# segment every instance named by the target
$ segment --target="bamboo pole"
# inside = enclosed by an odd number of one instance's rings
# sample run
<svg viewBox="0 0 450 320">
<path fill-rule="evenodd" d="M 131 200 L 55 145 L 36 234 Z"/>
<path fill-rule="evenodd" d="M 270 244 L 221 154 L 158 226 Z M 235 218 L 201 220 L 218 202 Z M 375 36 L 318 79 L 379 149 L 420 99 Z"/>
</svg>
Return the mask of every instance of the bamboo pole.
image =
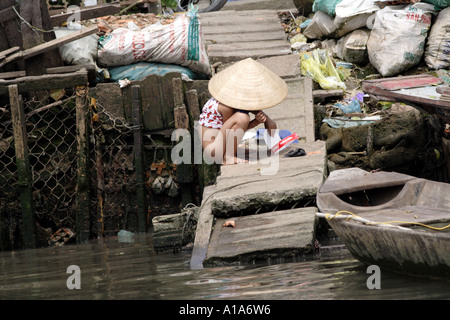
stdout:
<svg viewBox="0 0 450 320">
<path fill-rule="evenodd" d="M 147 206 L 145 194 L 144 180 L 143 155 L 143 146 L 142 123 L 141 116 L 142 112 L 141 108 L 140 85 L 134 85 L 131 87 L 132 103 L 132 113 L 134 132 L 134 162 L 136 173 L 136 177 L 138 212 L 138 230 L 141 234 L 146 232 L 146 224 Z"/>
<path fill-rule="evenodd" d="M 76 102 L 77 150 L 77 201 L 77 215 L 76 219 L 77 229 L 77 243 L 87 242 L 89 239 L 89 191 L 88 168 L 89 151 L 88 153 L 87 123 L 86 118 L 88 113 L 89 103 L 87 91 L 89 87 L 83 86 L 76 87 Z"/>
<path fill-rule="evenodd" d="M 23 105 L 20 101 L 17 84 L 8 86 L 11 109 L 11 114 L 13 126 L 13 131 L 15 148 L 18 179 L 18 186 L 20 194 L 23 228 L 23 232 L 24 248 L 36 248 L 35 225 L 33 210 L 31 172 L 29 160 L 27 137 Z"/>
</svg>

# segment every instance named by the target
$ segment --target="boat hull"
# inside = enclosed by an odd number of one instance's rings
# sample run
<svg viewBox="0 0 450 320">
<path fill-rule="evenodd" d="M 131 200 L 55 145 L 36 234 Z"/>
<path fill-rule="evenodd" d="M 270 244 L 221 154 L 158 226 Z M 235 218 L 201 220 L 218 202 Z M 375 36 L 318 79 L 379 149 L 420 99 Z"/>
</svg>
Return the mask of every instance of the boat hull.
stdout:
<svg viewBox="0 0 450 320">
<path fill-rule="evenodd" d="M 406 229 L 368 225 L 364 225 L 350 220 L 334 219 L 327 221 L 355 258 L 364 263 L 370 265 L 376 265 L 385 270 L 405 274 L 430 277 L 441 277 L 450 278 L 450 233 L 446 232 L 444 233 L 432 232 L 421 230 Z"/>
<path fill-rule="evenodd" d="M 317 195 L 317 205 L 320 211 L 317 215 L 325 218 L 356 259 L 370 265 L 377 265 L 381 268 L 391 271 L 424 276 L 434 276 L 450 278 L 450 227 L 439 231 L 428 227 L 433 226 L 443 227 L 450 224 L 450 184 L 427 180 L 393 172 L 369 172 L 356 168 L 350 168 L 333 171 L 321 187 Z"/>
</svg>

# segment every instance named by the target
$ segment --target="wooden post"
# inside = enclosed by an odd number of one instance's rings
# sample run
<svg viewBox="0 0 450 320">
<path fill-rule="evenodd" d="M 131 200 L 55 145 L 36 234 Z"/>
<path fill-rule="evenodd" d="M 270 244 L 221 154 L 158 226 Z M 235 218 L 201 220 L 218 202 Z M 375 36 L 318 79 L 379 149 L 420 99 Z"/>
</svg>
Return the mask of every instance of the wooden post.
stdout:
<svg viewBox="0 0 450 320">
<path fill-rule="evenodd" d="M 189 130 L 189 117 L 187 113 L 186 108 L 184 104 L 182 82 L 182 78 L 173 78 L 172 81 L 173 86 L 174 106 L 174 111 L 175 129 L 184 129 Z M 193 182 L 192 158 L 190 163 L 182 163 L 177 165 L 176 176 L 176 181 L 180 184 L 182 197 L 182 205 L 183 207 L 192 202 L 192 186 L 189 184 Z M 192 136 L 191 138 L 191 146 L 192 144 Z M 179 138 L 177 135 L 177 142 Z M 192 149 L 191 152 L 192 155 Z"/>
<path fill-rule="evenodd" d="M 134 132 L 134 162 L 136 173 L 137 203 L 138 201 L 138 230 L 141 234 L 146 232 L 146 216 L 148 211 L 145 194 L 144 168 L 143 149 L 142 121 L 141 118 L 142 112 L 141 108 L 140 87 L 139 85 L 134 85 L 131 87 L 132 101 L 132 113 Z"/>
<path fill-rule="evenodd" d="M 89 191 L 88 168 L 89 151 L 88 153 L 87 123 L 86 119 L 89 107 L 88 92 L 88 87 L 84 86 L 78 86 L 76 89 L 76 105 L 77 147 L 77 193 L 76 197 L 77 205 L 76 229 L 78 243 L 87 242 L 89 239 Z"/>
<path fill-rule="evenodd" d="M 20 194 L 21 206 L 23 225 L 23 230 L 24 248 L 36 248 L 35 225 L 33 212 L 32 191 L 32 182 L 28 151 L 27 137 L 23 105 L 19 100 L 18 85 L 12 85 L 8 87 L 11 107 L 11 115 L 12 119 L 16 158 L 17 171 L 18 175 L 18 186 Z"/>
</svg>

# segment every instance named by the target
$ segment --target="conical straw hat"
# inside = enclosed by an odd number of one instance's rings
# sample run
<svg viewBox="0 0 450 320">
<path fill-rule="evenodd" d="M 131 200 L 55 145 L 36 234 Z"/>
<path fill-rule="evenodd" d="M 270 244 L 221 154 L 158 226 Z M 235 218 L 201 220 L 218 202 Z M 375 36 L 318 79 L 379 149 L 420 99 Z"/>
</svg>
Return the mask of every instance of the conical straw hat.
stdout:
<svg viewBox="0 0 450 320">
<path fill-rule="evenodd" d="M 209 83 L 208 88 L 212 96 L 217 100 L 223 104 L 236 109 L 251 111 L 262 110 L 276 105 L 283 101 L 287 95 L 288 91 L 287 84 L 277 75 L 269 69 L 251 58 L 247 58 L 236 63 L 213 76 Z"/>
</svg>

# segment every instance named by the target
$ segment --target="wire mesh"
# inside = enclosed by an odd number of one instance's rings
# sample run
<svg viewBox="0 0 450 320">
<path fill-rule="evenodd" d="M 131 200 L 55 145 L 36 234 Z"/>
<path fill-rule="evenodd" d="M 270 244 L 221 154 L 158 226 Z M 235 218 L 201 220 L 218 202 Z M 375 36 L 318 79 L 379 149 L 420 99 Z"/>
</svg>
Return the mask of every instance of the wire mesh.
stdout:
<svg viewBox="0 0 450 320">
<path fill-rule="evenodd" d="M 9 106 L 0 107 L 0 195 L 0 233 L 3 239 L 0 239 L 0 249 L 13 248 L 16 244 L 14 239 L 18 238 L 21 213 L 20 212 L 20 204 L 18 203 L 19 195 L 17 187 L 17 171 L 15 155 L 13 129 Z"/>
<path fill-rule="evenodd" d="M 94 100 L 91 104 L 92 117 L 91 136 L 91 178 L 93 187 L 91 191 L 92 199 L 92 209 L 93 233 L 99 236 L 116 233 L 121 229 L 133 229 L 133 221 L 136 210 L 136 175 L 134 167 L 133 138 L 133 126 L 127 123 L 125 119 L 116 116 L 109 112 L 104 106 Z"/>
<path fill-rule="evenodd" d="M 31 178 L 33 203 L 33 209 L 36 225 L 36 236 L 38 245 L 46 245 L 54 232 L 60 228 L 69 228 L 74 229 L 76 220 L 75 211 L 77 152 L 75 106 L 75 98 L 72 90 L 60 89 L 41 93 L 28 100 L 25 98 L 23 102 Z M 2 240 L 2 249 L 13 249 L 21 246 L 21 206 L 18 182 L 13 131 L 13 125 L 11 119 L 11 109 L 10 105 L 5 105 L 0 120 L 0 183 L 2 187 L 0 191 L 0 221 Z"/>
</svg>

